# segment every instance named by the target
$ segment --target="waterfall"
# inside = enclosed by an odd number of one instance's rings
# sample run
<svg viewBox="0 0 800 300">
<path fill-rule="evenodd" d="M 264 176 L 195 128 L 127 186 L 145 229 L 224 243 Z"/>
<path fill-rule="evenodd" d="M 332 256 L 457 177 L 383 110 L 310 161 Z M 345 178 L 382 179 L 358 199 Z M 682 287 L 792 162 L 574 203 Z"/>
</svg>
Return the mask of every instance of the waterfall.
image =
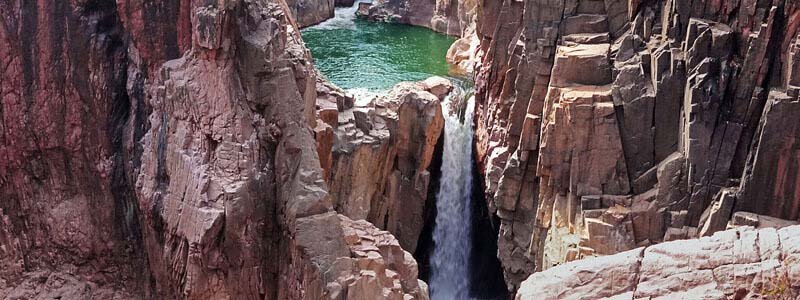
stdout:
<svg viewBox="0 0 800 300">
<path fill-rule="evenodd" d="M 438 300 L 467 299 L 469 294 L 469 263 L 471 248 L 471 219 L 472 163 L 472 112 L 475 98 L 470 97 L 466 104 L 466 110 L 462 121 L 458 108 L 463 100 L 463 90 L 457 88 L 442 104 L 445 117 L 445 131 L 440 183 L 436 199 L 437 214 L 433 231 L 434 248 L 431 260 L 431 299 Z"/>
<path fill-rule="evenodd" d="M 335 16 L 312 27 L 316 29 L 326 30 L 327 29 L 352 29 L 355 27 L 354 20 L 356 17 L 356 12 L 358 8 L 360 2 L 363 2 L 363 0 L 358 0 L 350 7 L 343 7 L 335 8 L 334 15 Z"/>
</svg>

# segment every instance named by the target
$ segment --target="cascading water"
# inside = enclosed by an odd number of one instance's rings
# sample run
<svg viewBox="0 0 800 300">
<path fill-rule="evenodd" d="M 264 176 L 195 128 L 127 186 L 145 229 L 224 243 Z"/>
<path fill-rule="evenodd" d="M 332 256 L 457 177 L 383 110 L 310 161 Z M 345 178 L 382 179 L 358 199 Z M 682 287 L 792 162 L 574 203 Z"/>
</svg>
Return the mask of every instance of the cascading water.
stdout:
<svg viewBox="0 0 800 300">
<path fill-rule="evenodd" d="M 444 112 L 456 111 L 452 113 L 445 113 L 445 130 L 440 183 L 436 201 L 437 212 L 433 233 L 434 247 L 431 259 L 431 277 L 430 282 L 432 300 L 468 299 L 470 276 L 469 263 L 471 252 L 471 235 L 472 167 L 472 114 L 474 99 L 470 97 L 466 104 L 463 120 L 457 111 L 463 98 L 463 91 L 457 89 L 442 103 Z"/>
<path fill-rule="evenodd" d="M 318 24 L 312 27 L 322 30 L 331 29 L 341 29 L 346 28 L 353 29 L 355 26 L 354 20 L 356 17 L 356 12 L 360 3 L 364 0 L 358 0 L 350 7 L 341 7 L 335 8 L 333 17 Z"/>
<path fill-rule="evenodd" d="M 441 168 L 441 176 L 432 179 L 438 186 L 436 204 L 435 218 L 427 219 L 423 246 L 413 249 L 420 264 L 421 277 L 429 283 L 432 299 L 461 300 L 472 296 L 484 299 L 504 299 L 505 286 L 492 242 L 496 237 L 486 215 L 475 215 L 477 205 L 484 205 L 480 198 L 480 188 L 473 189 L 472 128 L 473 100 L 465 101 L 464 91 L 472 91 L 471 83 L 455 78 L 451 78 L 457 89 L 442 103 L 445 112 L 456 110 L 455 114 L 445 113 L 446 124 L 441 150 Z M 355 15 L 358 5 L 358 0 L 354 6 L 336 9 L 334 18 L 303 30 L 303 39 L 312 53 L 315 66 L 331 81 L 355 97 L 357 103 L 370 100 L 375 95 L 382 94 L 401 81 L 420 81 L 432 76 L 448 77 L 449 67 L 444 58 L 454 39 L 425 28 L 360 20 Z M 472 242 L 473 238 L 483 238 L 479 245 Z"/>
</svg>

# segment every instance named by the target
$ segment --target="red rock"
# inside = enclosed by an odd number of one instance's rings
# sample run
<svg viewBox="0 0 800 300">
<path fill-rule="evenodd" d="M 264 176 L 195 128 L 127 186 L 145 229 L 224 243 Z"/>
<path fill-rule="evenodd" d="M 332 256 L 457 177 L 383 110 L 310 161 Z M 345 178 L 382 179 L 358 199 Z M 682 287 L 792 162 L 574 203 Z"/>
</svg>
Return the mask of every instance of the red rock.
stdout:
<svg viewBox="0 0 800 300">
<path fill-rule="evenodd" d="M 367 220 L 375 224 L 386 224 L 384 229 L 396 234 L 404 249 L 416 249 L 416 244 L 424 224 L 423 217 L 427 203 L 430 178 L 429 168 L 435 147 L 444 128 L 444 119 L 439 99 L 449 93 L 453 84 L 443 78 L 432 78 L 420 83 L 400 83 L 385 95 L 371 101 L 364 107 L 359 106 L 339 112 L 340 122 L 335 134 L 336 138 L 334 142 L 332 176 L 330 181 L 331 193 L 336 209 L 350 218 Z M 436 92 L 437 96 L 425 90 Z"/>
</svg>

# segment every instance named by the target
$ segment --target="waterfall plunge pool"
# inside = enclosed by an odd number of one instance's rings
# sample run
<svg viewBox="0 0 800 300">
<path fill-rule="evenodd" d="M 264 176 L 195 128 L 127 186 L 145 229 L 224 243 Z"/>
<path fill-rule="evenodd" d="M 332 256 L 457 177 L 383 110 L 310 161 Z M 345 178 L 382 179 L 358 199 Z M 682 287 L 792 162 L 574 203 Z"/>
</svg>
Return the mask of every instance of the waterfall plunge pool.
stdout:
<svg viewBox="0 0 800 300">
<path fill-rule="evenodd" d="M 314 59 L 315 66 L 333 83 L 346 90 L 361 89 L 375 92 L 387 90 L 401 81 L 419 81 L 435 75 L 447 77 L 449 67 L 445 60 L 445 56 L 449 47 L 456 39 L 424 28 L 398 24 L 377 23 L 355 18 L 353 8 L 338 8 L 335 17 L 320 24 L 303 30 L 302 36 Z"/>
</svg>

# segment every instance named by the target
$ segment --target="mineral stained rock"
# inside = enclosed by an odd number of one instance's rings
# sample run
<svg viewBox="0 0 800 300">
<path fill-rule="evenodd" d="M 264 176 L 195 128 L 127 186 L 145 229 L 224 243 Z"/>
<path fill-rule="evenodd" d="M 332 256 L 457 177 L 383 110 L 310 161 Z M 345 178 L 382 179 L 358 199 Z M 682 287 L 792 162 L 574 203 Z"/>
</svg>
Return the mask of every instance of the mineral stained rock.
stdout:
<svg viewBox="0 0 800 300">
<path fill-rule="evenodd" d="M 300 37 L 293 11 L 284 0 L 219 1 L 205 4 L 194 1 L 144 3 L 140 1 L 41 1 L 5 1 L 0 6 L 4 26 L 0 30 L 1 93 L 0 154 L 0 298 L 207 299 L 362 299 L 366 298 L 427 299 L 427 286 L 417 279 L 416 262 L 392 235 L 365 221 L 354 221 L 335 212 L 314 140 L 317 75 Z M 413 107 L 399 110 L 400 115 L 417 112 Z"/>
<path fill-rule="evenodd" d="M 426 212 L 432 155 L 442 130 L 441 100 L 450 88 L 441 79 L 401 84 L 386 95 L 359 103 L 318 75 L 297 30 L 332 17 L 334 5 L 353 5 L 339 0 L 107 1 L 11 1 L 0 2 L 0 199 L 0 298 L 243 298 L 302 299 L 427 298 L 427 286 L 418 280 L 412 256 Z M 793 0 L 748 1 L 652 0 L 378 0 L 360 5 L 359 13 L 369 19 L 423 26 L 460 38 L 447 54 L 456 71 L 474 77 L 476 157 L 489 210 L 499 218 L 498 252 L 508 288 L 520 298 L 697 298 L 798 297 L 800 191 L 800 3 Z"/>
</svg>

